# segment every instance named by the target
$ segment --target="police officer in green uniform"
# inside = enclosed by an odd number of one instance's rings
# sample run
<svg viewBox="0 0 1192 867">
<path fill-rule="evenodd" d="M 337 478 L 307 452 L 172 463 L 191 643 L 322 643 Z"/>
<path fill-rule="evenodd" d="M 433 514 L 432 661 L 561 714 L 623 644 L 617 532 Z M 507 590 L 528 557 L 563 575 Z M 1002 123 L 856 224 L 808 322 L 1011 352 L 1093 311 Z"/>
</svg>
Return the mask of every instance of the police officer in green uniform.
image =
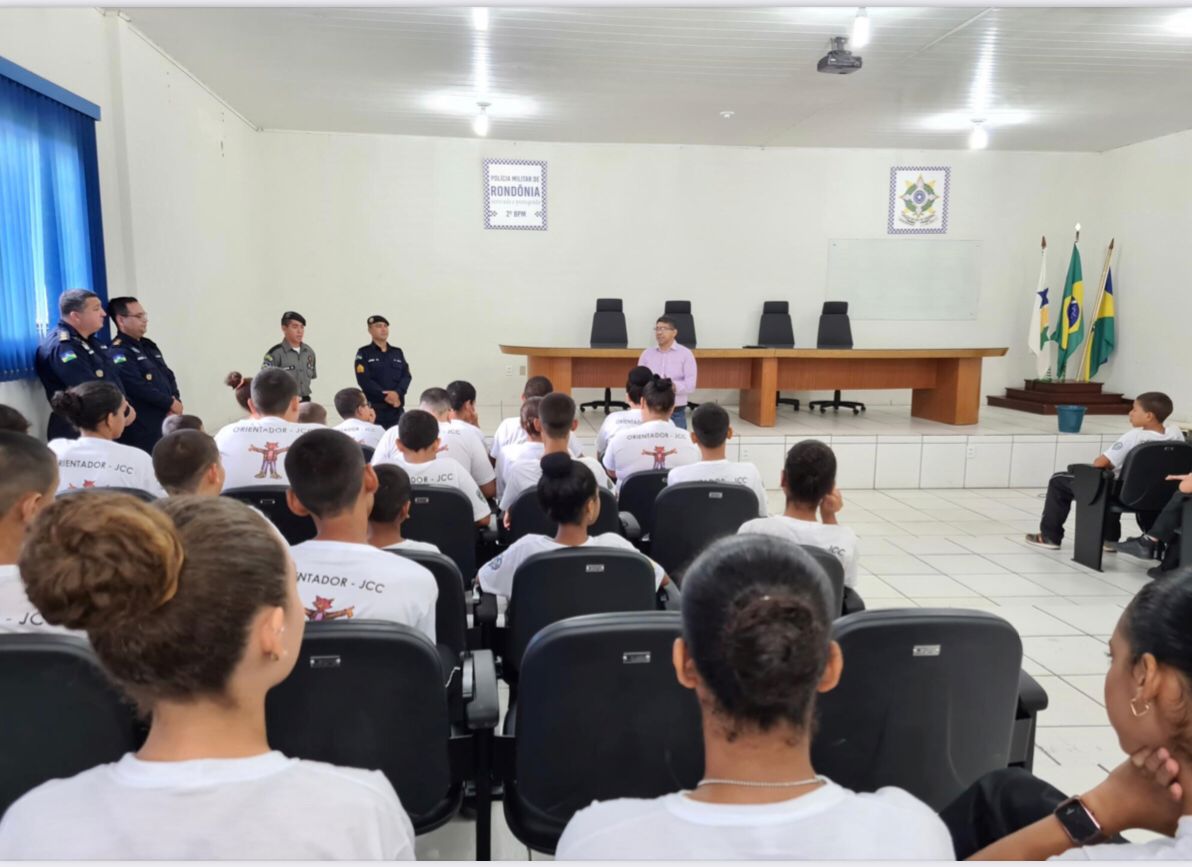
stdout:
<svg viewBox="0 0 1192 867">
<path fill-rule="evenodd" d="M 93 380 L 107 380 L 124 391 L 119 374 L 106 353 L 106 348 L 99 338 L 106 316 L 98 294 L 87 290 L 74 289 L 64 292 L 59 299 L 60 320 L 38 347 L 35 356 L 35 370 L 49 399 L 57 392 Z M 77 438 L 78 432 L 70 423 L 56 414 L 51 414 L 47 431 L 47 438 Z"/>
<path fill-rule="evenodd" d="M 149 316 L 135 297 L 110 298 L 107 309 L 110 320 L 116 325 L 116 336 L 108 346 L 108 354 L 117 370 L 128 400 L 136 413 L 135 420 L 127 426 L 119 442 L 139 448 L 151 454 L 153 447 L 162 436 L 162 423 L 169 414 L 181 414 L 184 410 L 174 374 L 166 363 L 159 347 L 145 335 Z"/>
<path fill-rule="evenodd" d="M 358 385 L 376 412 L 376 423 L 388 429 L 398 423 L 404 411 L 405 397 L 412 380 L 412 375 L 401 348 L 389 346 L 389 322 L 383 315 L 373 315 L 366 320 L 372 342 L 358 349 L 355 360 L 355 371 Z"/>
<path fill-rule="evenodd" d="M 281 368 L 292 374 L 298 383 L 300 400 L 305 403 L 311 401 L 311 381 L 317 377 L 316 366 L 316 358 L 313 349 L 303 342 L 306 320 L 298 312 L 288 311 L 282 315 L 281 324 L 284 339 L 269 349 L 264 358 L 262 369 L 273 367 Z"/>
</svg>

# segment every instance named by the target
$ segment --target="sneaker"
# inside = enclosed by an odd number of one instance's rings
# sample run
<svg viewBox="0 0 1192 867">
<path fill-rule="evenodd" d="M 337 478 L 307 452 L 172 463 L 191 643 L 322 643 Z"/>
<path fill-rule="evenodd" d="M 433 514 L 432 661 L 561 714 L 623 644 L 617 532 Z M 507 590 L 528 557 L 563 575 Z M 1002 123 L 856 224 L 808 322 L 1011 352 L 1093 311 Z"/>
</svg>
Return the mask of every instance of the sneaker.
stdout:
<svg viewBox="0 0 1192 867">
<path fill-rule="evenodd" d="M 1033 533 L 1031 534 L 1026 534 L 1025 539 L 1029 544 L 1051 550 L 1059 550 L 1062 544 L 1047 539 L 1039 533 Z"/>
<path fill-rule="evenodd" d="M 1192 566 L 1180 566 L 1175 569 L 1164 571 L 1160 565 L 1147 570 L 1148 577 L 1155 579 L 1175 579 L 1192 577 Z"/>
<path fill-rule="evenodd" d="M 1152 560 L 1156 558 L 1157 542 L 1144 536 L 1130 538 L 1123 542 L 1111 543 L 1116 551 L 1123 554 L 1145 560 Z"/>
<path fill-rule="evenodd" d="M 1161 566 L 1154 566 L 1147 570 L 1147 577 L 1153 579 L 1159 579 L 1167 577 L 1169 573 L 1164 571 Z"/>
<path fill-rule="evenodd" d="M 1103 553 L 1117 553 L 1118 551 L 1117 547 L 1116 547 L 1118 543 L 1115 541 L 1107 541 L 1109 540 L 1103 542 Z"/>
</svg>

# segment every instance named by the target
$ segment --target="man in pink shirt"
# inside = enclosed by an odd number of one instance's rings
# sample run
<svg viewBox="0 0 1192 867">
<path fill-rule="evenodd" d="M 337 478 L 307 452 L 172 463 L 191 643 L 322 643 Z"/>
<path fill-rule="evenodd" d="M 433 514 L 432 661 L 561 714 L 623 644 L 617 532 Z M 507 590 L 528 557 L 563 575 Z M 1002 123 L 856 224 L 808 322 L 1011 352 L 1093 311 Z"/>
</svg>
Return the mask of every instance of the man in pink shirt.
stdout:
<svg viewBox="0 0 1192 867">
<path fill-rule="evenodd" d="M 686 412 L 689 394 L 696 388 L 697 370 L 694 355 L 688 348 L 676 342 L 677 328 L 674 321 L 668 315 L 657 318 L 655 329 L 655 336 L 658 344 L 657 348 L 648 348 L 642 352 L 637 365 L 647 367 L 655 374 L 672 380 L 676 396 L 672 422 L 680 428 L 687 429 Z"/>
</svg>

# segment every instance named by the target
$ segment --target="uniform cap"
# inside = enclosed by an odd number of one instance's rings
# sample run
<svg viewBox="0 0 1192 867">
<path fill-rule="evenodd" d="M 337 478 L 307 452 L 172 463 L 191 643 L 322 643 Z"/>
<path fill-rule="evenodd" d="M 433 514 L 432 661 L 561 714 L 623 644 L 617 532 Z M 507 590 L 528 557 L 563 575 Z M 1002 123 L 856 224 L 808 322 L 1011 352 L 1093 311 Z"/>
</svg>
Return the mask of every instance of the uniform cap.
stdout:
<svg viewBox="0 0 1192 867">
<path fill-rule="evenodd" d="M 292 311 L 287 311 L 282 315 L 281 322 L 283 326 L 292 321 L 297 321 L 304 326 L 307 324 L 305 318 L 299 313 Z"/>
<path fill-rule="evenodd" d="M 388 326 L 390 323 L 383 315 L 375 315 L 368 317 L 367 322 L 368 326 L 379 323 L 383 323 Z"/>
</svg>

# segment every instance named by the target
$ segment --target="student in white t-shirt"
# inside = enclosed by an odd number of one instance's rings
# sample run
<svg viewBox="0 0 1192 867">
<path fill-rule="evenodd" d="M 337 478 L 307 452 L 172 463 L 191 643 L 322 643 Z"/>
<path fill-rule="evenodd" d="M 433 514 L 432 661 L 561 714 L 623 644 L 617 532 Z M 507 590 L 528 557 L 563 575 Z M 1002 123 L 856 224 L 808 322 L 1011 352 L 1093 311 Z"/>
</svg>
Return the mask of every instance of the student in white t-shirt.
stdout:
<svg viewBox="0 0 1192 867">
<path fill-rule="evenodd" d="M 501 554 L 480 568 L 476 579 L 481 589 L 506 600 L 510 597 L 518 566 L 532 554 L 577 546 L 611 547 L 633 551 L 637 550 L 625 538 L 613 532 L 590 537 L 587 529 L 595 523 L 600 513 L 600 501 L 595 477 L 587 465 L 562 452 L 556 452 L 541 458 L 541 477 L 537 483 L 538 498 L 545 512 L 559 526 L 553 538 L 538 534 L 530 534 L 520 538 Z M 677 604 L 678 592 L 671 585 L 661 566 L 651 561 L 655 574 L 656 589 L 668 588 L 668 594 Z"/>
<path fill-rule="evenodd" d="M 837 461 L 833 451 L 823 442 L 809 439 L 797 443 L 788 451 L 780 483 L 786 496 L 786 508 L 784 514 L 747 521 L 738 530 L 738 534 L 764 534 L 782 537 L 798 544 L 816 546 L 834 554 L 844 566 L 845 597 L 844 608 L 846 612 L 864 610 L 864 605 L 855 589 L 858 577 L 859 541 L 854 531 L 837 523 L 837 514 L 843 509 L 843 496 L 836 486 Z"/>
<path fill-rule="evenodd" d="M 218 448 L 213 437 L 200 431 L 183 429 L 162 437 L 153 448 L 152 458 L 155 474 L 160 484 L 169 496 L 183 495 L 218 496 L 223 488 L 225 476 Z"/>
<path fill-rule="evenodd" d="M 33 525 L 20 558 L 30 598 L 50 623 L 84 631 L 108 675 L 144 711 L 152 726 L 142 748 L 120 760 L 38 786 L 18 799 L 0 819 L 0 860 L 199 860 L 414 859 L 414 830 L 391 784 L 382 773 L 288 758 L 268 746 L 265 722 L 265 694 L 289 675 L 299 655 L 305 621 L 292 563 L 283 541 L 263 517 L 244 504 L 225 497 L 175 497 L 150 505 L 125 495 L 100 492 L 83 497 L 63 497 L 46 508 Z"/>
<path fill-rule="evenodd" d="M 563 832 L 556 851 L 557 860 L 818 860 L 954 859 L 949 831 L 932 809 L 902 789 L 887 786 L 873 793 L 853 792 L 816 773 L 810 756 L 816 696 L 837 686 L 844 662 L 839 645 L 831 639 L 831 618 L 820 581 L 821 572 L 810 556 L 788 541 L 762 536 L 731 536 L 717 541 L 693 562 L 683 579 L 682 635 L 675 643 L 673 661 L 678 682 L 695 692 L 701 711 L 705 748 L 704 777 L 695 788 L 652 799 L 628 798 L 595 803 L 575 814 Z"/>
<path fill-rule="evenodd" d="M 1192 575 L 1147 582 L 1123 611 L 1108 643 L 1110 662 L 1104 680 L 1104 708 L 1125 759 L 1099 783 L 1073 798 L 1018 767 L 991 771 L 940 813 L 951 832 L 958 857 L 974 860 L 1029 861 L 1039 860 L 1192 861 L 1192 721 L 1187 710 L 1192 697 L 1192 645 L 1187 624 L 1192 620 Z M 1140 843 L 1105 842 L 1134 828 L 1163 835 Z"/>
<path fill-rule="evenodd" d="M 373 467 L 378 481 L 368 522 L 368 542 L 372 545 L 383 550 L 441 552 L 438 546 L 430 543 L 402 538 L 401 525 L 409 518 L 412 496 L 412 488 L 408 473 L 401 466 L 394 464 L 381 464 Z"/>
<path fill-rule="evenodd" d="M 81 432 L 77 439 L 60 438 L 49 441 L 49 446 L 59 459 L 59 493 L 87 488 L 125 487 L 146 491 L 156 496 L 163 496 L 164 492 L 155 477 L 150 456 L 142 450 L 116 442 L 135 417 L 135 412 L 118 387 L 106 381 L 91 381 L 54 394 L 50 401 L 54 412 L 66 419 Z"/>
<path fill-rule="evenodd" d="M 527 436 L 520 415 L 503 419 L 494 435 L 489 454 L 495 466 L 500 466 L 502 452 L 506 446 L 526 442 Z M 534 397 L 543 397 L 554 390 L 551 381 L 546 376 L 532 376 L 526 382 L 521 397 L 522 402 Z M 569 447 L 575 457 L 583 456 L 582 446 L 577 438 L 572 436 L 569 443 Z"/>
<path fill-rule="evenodd" d="M 497 496 L 499 501 L 504 498 L 505 485 L 510 466 L 520 461 L 539 461 L 546 451 L 542 439 L 542 431 L 539 414 L 542 397 L 535 396 L 524 399 L 520 409 L 520 420 L 525 437 L 522 441 L 505 445 L 501 450 L 496 462 Z"/>
<path fill-rule="evenodd" d="M 294 441 L 305 432 L 320 429 L 322 425 L 304 424 L 297 422 L 299 407 L 298 383 L 291 374 L 280 368 L 265 368 L 258 372 L 251 380 L 251 396 L 248 402 L 251 417 L 226 425 L 215 436 L 226 475 L 224 489 L 255 486 L 284 485 L 288 483 L 284 467 L 284 456 Z"/>
<path fill-rule="evenodd" d="M 47 624 L 27 597 L 18 566 L 18 560 L 22 544 L 34 519 L 54 498 L 58 483 L 58 469 L 55 454 L 38 440 L 25 434 L 0 429 L 0 633 L 62 631 L 57 627 Z"/>
<path fill-rule="evenodd" d="M 252 377 L 244 377 L 239 371 L 232 371 L 224 378 L 224 383 L 233 390 L 235 399 L 244 414 L 244 418 L 252 418 L 252 413 L 249 404 L 251 397 L 251 389 Z"/>
<path fill-rule="evenodd" d="M 441 447 L 438 422 L 431 414 L 419 409 L 405 412 L 398 424 L 397 453 L 386 459 L 380 447 L 374 454 L 371 464 L 395 463 L 403 467 L 408 474 L 412 485 L 433 485 L 455 487 L 464 493 L 472 504 L 474 521 L 479 528 L 490 526 L 492 514 L 488 501 L 468 472 L 459 462 L 439 454 Z"/>
<path fill-rule="evenodd" d="M 359 445 L 341 432 L 325 429 L 308 432 L 296 440 L 285 458 L 290 485 L 286 500 L 293 513 L 312 516 L 317 530 L 316 538 L 290 547 L 297 571 L 298 588 L 308 621 L 325 621 L 345 618 L 389 620 L 416 628 L 435 641 L 435 607 L 438 595 L 437 583 L 428 569 L 407 559 L 395 557 L 369 544 L 369 518 L 377 485 L 375 470 L 365 462 Z"/>
<path fill-rule="evenodd" d="M 327 415 L 326 408 L 314 401 L 300 402 L 298 416 L 299 423 L 326 426 L 327 422 Z"/>
<path fill-rule="evenodd" d="M 754 464 L 746 462 L 729 462 L 726 457 L 726 441 L 732 438 L 733 434 L 728 413 L 716 403 L 704 402 L 692 414 L 690 437 L 700 450 L 701 460 L 697 463 L 674 468 L 667 476 L 667 484 L 672 485 L 687 482 L 712 482 L 740 485 L 751 488 L 758 500 L 759 517 L 765 518 L 768 514 L 766 493 L 758 469 Z"/>
<path fill-rule="evenodd" d="M 343 388 L 334 395 L 334 407 L 343 420 L 333 428 L 346 434 L 363 446 L 376 448 L 385 432 L 383 427 L 375 423 L 376 412 L 360 388 Z"/>
<path fill-rule="evenodd" d="M 568 395 L 553 391 L 537 403 L 538 417 L 535 431 L 541 434 L 542 454 L 533 459 L 522 459 L 514 461 L 506 466 L 506 479 L 499 507 L 504 513 L 504 526 L 510 528 L 510 510 L 520 497 L 527 492 L 535 489 L 542 475 L 541 457 L 548 454 L 561 453 L 571 457 L 568 445 L 570 435 L 578 426 L 575 401 Z M 588 466 L 597 482 L 598 486 L 611 492 L 615 487 L 600 463 L 593 458 L 586 456 L 573 459 Z M 534 401 L 527 401 L 527 407 Z"/>
<path fill-rule="evenodd" d="M 451 405 L 448 393 L 445 389 L 434 387 L 421 392 L 419 408 L 432 414 L 439 423 L 440 431 L 441 452 L 444 456 L 452 458 L 465 467 L 487 499 L 496 497 L 496 474 L 487 454 L 483 436 L 478 427 L 461 420 L 451 418 Z"/>
<path fill-rule="evenodd" d="M 636 426 L 642 423 L 641 405 L 644 387 L 653 379 L 654 374 L 647 366 L 636 366 L 629 372 L 626 384 L 626 400 L 631 408 L 607 414 L 598 431 L 596 439 L 596 448 L 597 458 L 601 459 L 606 451 L 608 442 L 612 435 L 623 428 Z"/>
<path fill-rule="evenodd" d="M 655 376 L 643 389 L 642 424 L 621 430 L 614 434 L 603 457 L 603 465 L 616 482 L 618 496 L 626 479 L 638 472 L 653 470 L 667 470 L 697 462 L 701 456 L 686 432 L 673 424 L 671 418 L 674 409 L 675 393 L 671 380 Z"/>
</svg>

